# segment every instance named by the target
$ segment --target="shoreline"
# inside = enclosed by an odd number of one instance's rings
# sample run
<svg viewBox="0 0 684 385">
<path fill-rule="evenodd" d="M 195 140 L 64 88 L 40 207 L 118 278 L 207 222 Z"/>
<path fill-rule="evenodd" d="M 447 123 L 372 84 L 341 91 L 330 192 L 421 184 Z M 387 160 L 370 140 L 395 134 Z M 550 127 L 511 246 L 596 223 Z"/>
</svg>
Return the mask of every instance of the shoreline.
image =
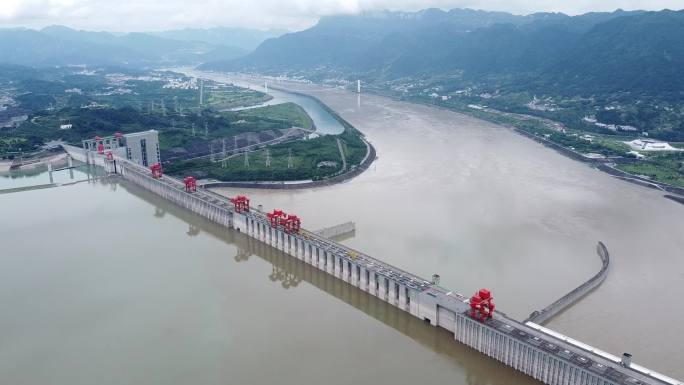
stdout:
<svg viewBox="0 0 684 385">
<path fill-rule="evenodd" d="M 347 172 L 325 179 L 313 181 L 309 180 L 297 181 L 256 181 L 252 182 L 242 181 L 212 182 L 202 183 L 198 183 L 199 186 L 206 188 L 218 188 L 229 187 L 259 189 L 272 190 L 276 189 L 285 190 L 303 189 L 330 186 L 348 181 L 366 171 L 377 157 L 375 148 L 366 140 L 362 139 L 367 147 L 367 151 L 366 156 L 360 164 Z"/>
<path fill-rule="evenodd" d="M 240 188 L 247 188 L 273 190 L 274 189 L 303 189 L 330 186 L 348 181 L 366 171 L 377 157 L 377 153 L 373 145 L 365 139 L 365 135 L 359 130 L 343 118 L 335 111 L 315 96 L 296 91 L 292 91 L 276 86 L 269 86 L 273 89 L 279 91 L 310 98 L 316 102 L 343 126 L 347 130 L 353 130 L 358 134 L 366 146 L 366 154 L 358 166 L 353 166 L 348 171 L 320 180 L 270 181 L 221 181 L 201 183 L 197 185 L 207 188 L 231 187 Z"/>
<path fill-rule="evenodd" d="M 620 160 L 607 158 L 608 159 L 597 159 L 589 158 L 580 153 L 556 143 L 550 141 L 546 139 L 520 129 L 510 124 L 504 124 L 471 114 L 466 111 L 420 101 L 408 100 L 403 100 L 391 95 L 371 91 L 367 93 L 381 97 L 385 97 L 398 102 L 403 102 L 430 107 L 446 111 L 455 112 L 473 118 L 488 122 L 511 130 L 520 135 L 532 140 L 545 146 L 572 160 L 588 165 L 617 179 L 647 188 L 659 190 L 676 195 L 674 200 L 672 196 L 664 195 L 662 197 L 684 204 L 684 188 L 661 182 L 655 181 L 633 174 L 623 171 L 611 166 L 610 163 L 632 163 L 636 161 L 626 158 Z"/>
</svg>

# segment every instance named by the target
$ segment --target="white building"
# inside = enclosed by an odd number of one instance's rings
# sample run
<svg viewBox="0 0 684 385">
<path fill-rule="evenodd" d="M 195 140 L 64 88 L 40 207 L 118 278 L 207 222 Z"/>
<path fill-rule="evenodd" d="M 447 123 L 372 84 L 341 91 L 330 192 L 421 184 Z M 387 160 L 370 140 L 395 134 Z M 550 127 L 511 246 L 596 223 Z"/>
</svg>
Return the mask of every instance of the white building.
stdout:
<svg viewBox="0 0 684 385">
<path fill-rule="evenodd" d="M 117 156 L 125 158 L 145 167 L 148 167 L 156 163 L 161 163 L 158 135 L 158 131 L 154 130 L 125 134 L 118 133 L 112 136 L 102 138 L 98 137 L 91 139 L 82 141 L 83 150 L 103 153 L 110 152 Z"/>
<path fill-rule="evenodd" d="M 625 143 L 635 150 L 648 151 L 682 151 L 684 150 L 671 146 L 669 143 L 651 139 L 643 139 L 637 139 L 623 143 Z"/>
<path fill-rule="evenodd" d="M 158 135 L 158 131 L 154 130 L 140 132 L 127 134 L 123 135 L 123 143 L 126 149 L 126 158 L 134 162 L 146 167 L 161 161 L 160 155 Z"/>
</svg>

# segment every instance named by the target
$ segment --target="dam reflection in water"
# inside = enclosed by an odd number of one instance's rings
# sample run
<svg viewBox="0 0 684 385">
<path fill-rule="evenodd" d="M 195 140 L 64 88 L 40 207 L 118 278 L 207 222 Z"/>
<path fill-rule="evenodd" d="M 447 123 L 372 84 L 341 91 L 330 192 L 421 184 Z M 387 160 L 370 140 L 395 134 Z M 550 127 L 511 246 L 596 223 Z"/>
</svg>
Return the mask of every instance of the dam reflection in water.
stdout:
<svg viewBox="0 0 684 385">
<path fill-rule="evenodd" d="M 150 214 L 159 218 L 170 215 L 188 223 L 188 228 L 185 236 L 196 237 L 202 233 L 207 234 L 237 248 L 237 253 L 225 256 L 232 258 L 238 266 L 256 261 L 264 261 L 271 265 L 270 273 L 263 277 L 264 281 L 271 283 L 295 295 L 303 284 L 308 284 L 344 303 L 338 306 L 348 305 L 382 323 L 379 327 L 389 327 L 434 352 L 449 362 L 453 370 L 462 374 L 463 379 L 453 378 L 450 383 L 474 385 L 497 384 L 538 384 L 538 382 L 493 360 L 474 350 L 453 340 L 453 334 L 445 329 L 434 327 L 377 298 L 276 249 L 243 234 L 220 226 L 201 217 L 186 211 L 168 202 L 159 200 L 156 196 L 123 181 L 120 185 L 132 194 L 154 205 L 154 211 Z M 394 347 L 384 345 L 382 340 L 370 341 L 364 337 L 366 331 L 359 331 L 358 336 L 339 335 L 340 339 L 361 338 L 355 347 L 359 349 L 372 349 L 380 352 Z M 425 377 L 425 383 L 443 382 L 444 373 L 435 373 L 423 368 L 419 357 L 415 362 L 406 362 L 405 366 L 419 371 L 426 371 L 418 374 Z M 335 334 L 336 324 L 321 325 Z M 383 371 L 382 367 L 377 368 L 375 362 L 367 362 L 368 367 Z M 287 325 L 271 325 L 275 330 Z M 332 310 L 314 308 L 311 312 Z M 383 382 L 382 378 L 372 378 L 368 380 Z M 297 338 L 307 339 L 311 336 L 302 335 Z M 355 368 L 364 371 L 369 371 L 368 368 Z M 306 370 L 306 364 L 302 364 L 302 370 Z M 345 361 L 338 364 L 344 366 Z"/>
</svg>

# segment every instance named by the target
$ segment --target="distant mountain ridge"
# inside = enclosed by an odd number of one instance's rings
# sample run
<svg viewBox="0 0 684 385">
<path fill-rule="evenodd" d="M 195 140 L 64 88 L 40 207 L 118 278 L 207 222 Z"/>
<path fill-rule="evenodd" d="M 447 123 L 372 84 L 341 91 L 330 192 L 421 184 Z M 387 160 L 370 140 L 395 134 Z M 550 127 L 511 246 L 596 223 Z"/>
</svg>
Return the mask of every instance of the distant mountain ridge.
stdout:
<svg viewBox="0 0 684 385">
<path fill-rule="evenodd" d="M 22 29 L 0 29 L 0 63 L 30 66 L 54 66 L 78 64 L 97 65 L 114 65 L 136 67 L 177 64 L 184 65 L 212 61 L 233 59 L 247 54 L 249 50 L 228 45 L 202 41 L 178 40 L 142 33 L 113 34 L 106 32 L 96 32 L 76 30 L 62 26 L 50 26 L 40 30 Z"/>
<path fill-rule="evenodd" d="M 538 13 L 522 16 L 505 13 L 458 9 L 447 11 L 428 9 L 414 13 L 398 12 L 378 12 L 322 18 L 318 24 L 309 29 L 265 41 L 252 53 L 242 58 L 203 64 L 200 68 L 216 70 L 272 72 L 299 71 L 305 73 L 320 72 L 381 79 L 392 79 L 415 75 L 456 73 L 473 78 L 501 77 L 524 81 L 529 88 L 551 89 L 561 92 L 584 92 L 581 88 L 610 92 L 626 90 L 642 93 L 683 93 L 684 77 L 678 74 L 684 66 L 684 11 L 665 10 L 656 12 L 630 11 L 601 12 L 570 16 L 559 13 Z"/>
</svg>

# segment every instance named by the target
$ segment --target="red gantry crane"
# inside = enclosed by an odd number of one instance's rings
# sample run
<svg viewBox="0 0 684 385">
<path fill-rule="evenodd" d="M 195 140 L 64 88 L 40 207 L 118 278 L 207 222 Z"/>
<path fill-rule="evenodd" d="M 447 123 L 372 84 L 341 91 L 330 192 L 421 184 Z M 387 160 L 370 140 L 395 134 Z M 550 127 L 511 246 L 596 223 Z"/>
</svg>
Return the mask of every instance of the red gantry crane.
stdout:
<svg viewBox="0 0 684 385">
<path fill-rule="evenodd" d="M 153 178 L 157 179 L 161 178 L 163 174 L 161 164 L 157 163 L 154 164 L 149 167 Z"/>
<path fill-rule="evenodd" d="M 104 145 L 102 141 L 102 138 L 98 136 L 97 135 L 94 139 L 96 144 L 98 154 L 104 154 Z"/>
<path fill-rule="evenodd" d="M 301 225 L 301 221 L 298 216 L 294 215 L 287 215 L 287 217 L 283 226 L 285 232 L 290 234 L 297 233 L 299 232 Z"/>
<path fill-rule="evenodd" d="M 275 228 L 281 228 L 285 232 L 289 234 L 293 234 L 299 232 L 301 228 L 301 221 L 299 217 L 295 215 L 291 214 L 287 214 L 281 210 L 275 209 L 271 213 L 267 213 L 267 217 L 271 226 Z"/>
<path fill-rule="evenodd" d="M 493 302 L 493 298 L 489 290 L 483 288 L 473 295 L 469 301 L 470 305 L 470 314 L 471 318 L 475 319 L 483 323 L 486 319 L 491 319 L 492 317 L 495 306 Z"/>
<path fill-rule="evenodd" d="M 239 195 L 234 198 L 230 198 L 230 202 L 234 204 L 235 210 L 238 213 L 245 212 L 249 212 L 250 210 L 250 199 L 245 196 Z"/>
<path fill-rule="evenodd" d="M 277 228 L 280 224 L 282 219 L 286 218 L 286 214 L 281 210 L 274 209 L 272 213 L 267 213 L 267 217 L 270 223 L 271 227 Z"/>
<path fill-rule="evenodd" d="M 183 179 L 183 181 L 185 185 L 185 191 L 188 192 L 195 192 L 196 190 L 196 180 L 193 176 L 188 176 Z"/>
</svg>

